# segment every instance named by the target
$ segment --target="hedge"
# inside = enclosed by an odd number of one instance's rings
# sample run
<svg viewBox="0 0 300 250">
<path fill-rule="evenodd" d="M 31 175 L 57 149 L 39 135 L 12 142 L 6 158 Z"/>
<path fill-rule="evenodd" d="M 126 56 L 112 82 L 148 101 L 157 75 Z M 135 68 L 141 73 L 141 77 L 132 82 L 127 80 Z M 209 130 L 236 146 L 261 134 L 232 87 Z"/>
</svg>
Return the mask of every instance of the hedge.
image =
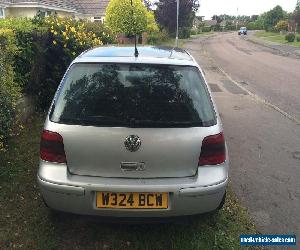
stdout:
<svg viewBox="0 0 300 250">
<path fill-rule="evenodd" d="M 13 66 L 14 64 L 14 57 L 18 54 L 18 50 L 16 44 L 16 38 L 13 30 L 9 29 L 0 29 L 0 89 L 0 151 L 4 151 L 7 138 L 13 134 L 14 128 L 17 123 L 17 113 L 16 109 L 17 107 L 17 103 L 21 95 L 21 89 L 19 85 L 15 81 L 15 75 Z"/>
<path fill-rule="evenodd" d="M 90 24 L 83 21 L 78 21 L 71 18 L 61 18 L 55 16 L 44 19 L 42 18 L 29 19 L 23 18 L 12 18 L 0 20 L 0 44 L 1 48 L 0 59 L 0 103 L 1 107 L 0 114 L 0 150 L 4 148 L 5 141 L 12 133 L 16 124 L 17 110 L 16 112 L 17 102 L 23 93 L 30 96 L 36 101 L 36 106 L 38 110 L 47 110 L 66 69 L 70 63 L 74 58 L 85 50 L 95 46 L 100 46 L 104 44 L 113 42 L 114 38 L 106 28 L 100 24 Z"/>
</svg>

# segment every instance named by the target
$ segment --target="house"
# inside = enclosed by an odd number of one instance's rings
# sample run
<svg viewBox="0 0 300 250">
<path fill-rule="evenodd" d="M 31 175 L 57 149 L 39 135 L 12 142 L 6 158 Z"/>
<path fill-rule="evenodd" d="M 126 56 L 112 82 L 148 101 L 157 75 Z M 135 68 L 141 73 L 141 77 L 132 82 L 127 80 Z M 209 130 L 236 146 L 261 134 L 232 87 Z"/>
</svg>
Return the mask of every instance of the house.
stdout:
<svg viewBox="0 0 300 250">
<path fill-rule="evenodd" d="M 217 25 L 217 20 L 205 20 L 204 23 L 205 21 L 205 26 L 208 27 L 214 26 Z"/>
<path fill-rule="evenodd" d="M 293 32 L 293 33 L 297 32 L 298 25 L 296 21 L 294 20 L 289 20 L 288 23 L 288 32 Z"/>
<path fill-rule="evenodd" d="M 103 22 L 105 15 L 105 11 L 108 4 L 110 0 L 0 0 L 0 18 L 13 17 L 25 17 L 32 18 L 38 14 L 45 16 L 53 15 L 55 14 L 59 16 L 66 17 L 74 17 L 80 19 L 84 19 L 88 20 L 92 22 Z"/>
<path fill-rule="evenodd" d="M 193 21 L 193 28 L 195 29 L 199 28 L 198 27 L 203 21 L 204 16 L 195 16 L 194 20 Z"/>
<path fill-rule="evenodd" d="M 106 9 L 108 5 L 110 0 L 74 0 L 76 7 L 77 13 L 78 14 L 74 15 L 80 19 L 84 19 L 88 20 L 92 22 L 103 22 L 104 20 Z"/>
</svg>

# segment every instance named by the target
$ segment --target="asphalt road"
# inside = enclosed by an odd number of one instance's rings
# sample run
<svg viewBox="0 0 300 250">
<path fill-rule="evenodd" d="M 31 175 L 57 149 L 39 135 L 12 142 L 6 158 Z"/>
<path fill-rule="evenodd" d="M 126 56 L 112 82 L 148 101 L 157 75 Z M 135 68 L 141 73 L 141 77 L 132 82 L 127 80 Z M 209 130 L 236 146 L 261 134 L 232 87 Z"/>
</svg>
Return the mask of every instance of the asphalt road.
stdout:
<svg viewBox="0 0 300 250">
<path fill-rule="evenodd" d="M 288 233 L 300 235 L 300 106 L 300 60 L 278 55 L 269 49 L 250 42 L 244 37 L 240 37 L 233 33 L 225 33 L 206 38 L 200 38 L 192 40 L 184 45 L 192 54 L 204 70 L 205 76 L 210 85 L 221 116 L 229 151 L 231 166 L 230 172 L 231 186 L 256 223 L 258 230 L 263 233 Z"/>
<path fill-rule="evenodd" d="M 279 55 L 274 54 L 275 52 L 268 48 L 249 42 L 247 36 L 239 36 L 234 33 L 228 33 L 223 35 L 219 35 L 209 40 L 205 43 L 205 47 L 218 64 L 238 82 L 244 85 L 246 88 L 262 97 L 268 101 L 276 105 L 282 110 L 296 118 L 300 121 L 300 60 Z"/>
</svg>

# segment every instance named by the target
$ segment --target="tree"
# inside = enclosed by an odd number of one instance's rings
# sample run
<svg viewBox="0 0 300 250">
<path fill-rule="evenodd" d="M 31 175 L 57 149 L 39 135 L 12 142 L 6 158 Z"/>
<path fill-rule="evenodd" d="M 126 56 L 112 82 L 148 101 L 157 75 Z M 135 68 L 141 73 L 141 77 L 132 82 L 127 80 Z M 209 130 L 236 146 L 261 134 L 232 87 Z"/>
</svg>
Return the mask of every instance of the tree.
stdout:
<svg viewBox="0 0 300 250">
<path fill-rule="evenodd" d="M 249 21 L 254 22 L 258 19 L 259 15 L 252 15 L 251 18 L 251 20 Z"/>
<path fill-rule="evenodd" d="M 177 5 L 176 1 L 172 0 L 160 0 L 156 2 L 157 8 L 155 12 L 156 19 L 160 26 L 168 31 L 171 35 L 175 35 L 176 29 L 176 21 Z M 184 29 L 190 29 L 192 28 L 194 17 L 195 19 L 195 14 L 199 7 L 199 0 L 180 0 L 179 13 L 179 28 L 183 30 Z"/>
<path fill-rule="evenodd" d="M 265 19 L 267 14 L 266 12 L 262 14 L 261 14 L 255 22 L 255 29 L 259 30 L 263 30 L 265 28 L 264 23 L 265 25 Z"/>
<path fill-rule="evenodd" d="M 271 10 L 267 12 L 264 21 L 264 28 L 268 31 L 272 30 L 276 27 L 275 26 L 279 21 L 284 19 L 285 14 L 281 6 L 277 5 L 276 7 Z"/>
<path fill-rule="evenodd" d="M 221 23 L 222 22 L 224 18 L 222 18 L 222 16 L 214 15 L 211 19 L 211 20 L 215 20 L 218 22 L 216 23 Z"/>
<path fill-rule="evenodd" d="M 286 20 L 281 20 L 276 24 L 275 29 L 278 31 L 287 31 L 288 29 L 288 21 Z"/>
<path fill-rule="evenodd" d="M 297 3 L 293 14 L 293 18 L 296 22 L 296 24 L 297 22 L 299 27 L 300 25 L 300 0 L 297 0 Z"/>
<path fill-rule="evenodd" d="M 131 36 L 135 34 L 139 34 L 147 30 L 147 24 L 148 26 L 147 17 L 147 8 L 143 4 L 141 0 L 121 0 L 123 1 L 117 0 L 111 0 L 106 10 L 106 18 L 105 20 L 108 27 L 115 33 L 124 33 L 129 36 Z M 131 6 L 131 1 L 133 2 Z"/>
<path fill-rule="evenodd" d="M 300 0 L 297 0 L 295 11 L 296 13 L 300 13 Z"/>
<path fill-rule="evenodd" d="M 152 10 L 153 4 L 151 0 L 143 0 L 144 4 L 149 11 Z"/>
<path fill-rule="evenodd" d="M 154 13 L 151 11 L 147 11 L 147 31 L 150 32 L 158 32 L 159 30 L 158 26 L 155 20 Z"/>
</svg>

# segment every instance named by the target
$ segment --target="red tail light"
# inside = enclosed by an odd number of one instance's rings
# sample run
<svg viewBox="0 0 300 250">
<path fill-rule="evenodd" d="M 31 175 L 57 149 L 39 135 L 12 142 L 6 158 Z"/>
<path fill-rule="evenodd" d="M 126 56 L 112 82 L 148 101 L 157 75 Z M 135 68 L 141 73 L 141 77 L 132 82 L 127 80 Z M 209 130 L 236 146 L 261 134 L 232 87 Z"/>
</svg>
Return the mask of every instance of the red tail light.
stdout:
<svg viewBox="0 0 300 250">
<path fill-rule="evenodd" d="M 45 161 L 51 162 L 62 163 L 66 163 L 66 158 L 64 148 L 63 139 L 61 135 L 60 134 L 44 130 L 42 134 L 40 148 L 40 158 Z"/>
<path fill-rule="evenodd" d="M 202 143 L 201 153 L 199 159 L 198 166 L 209 165 L 216 165 L 225 162 L 226 158 L 225 140 L 224 137 L 223 133 L 221 133 L 216 135 L 205 137 Z"/>
</svg>

